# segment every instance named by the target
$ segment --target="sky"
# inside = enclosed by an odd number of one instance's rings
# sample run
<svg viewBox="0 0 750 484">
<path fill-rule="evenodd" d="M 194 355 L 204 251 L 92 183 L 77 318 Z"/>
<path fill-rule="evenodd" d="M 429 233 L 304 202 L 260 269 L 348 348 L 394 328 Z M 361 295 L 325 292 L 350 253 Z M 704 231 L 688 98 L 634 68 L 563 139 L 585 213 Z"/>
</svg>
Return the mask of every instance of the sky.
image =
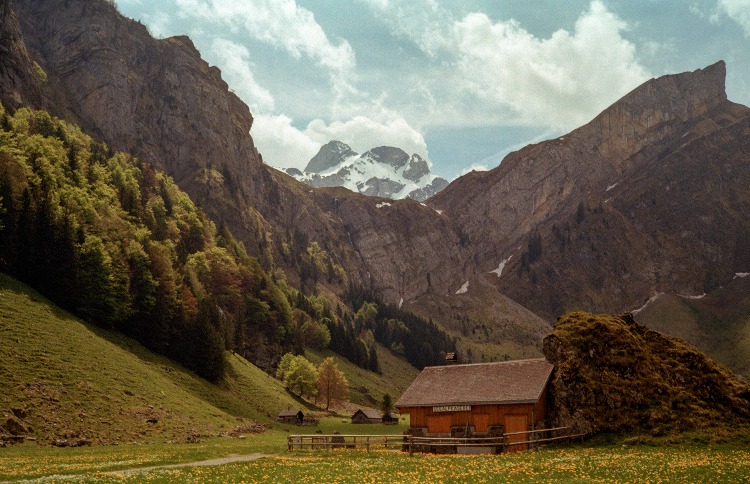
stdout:
<svg viewBox="0 0 750 484">
<path fill-rule="evenodd" d="M 115 0 L 121 14 L 143 22 L 155 38 L 188 34 L 208 64 L 218 66 L 230 88 L 250 107 L 255 120 L 250 134 L 267 165 L 303 169 L 324 143 L 339 139 L 360 153 L 379 146 L 394 146 L 427 159 L 434 173 L 450 180 L 472 170 L 494 169 L 506 154 L 533 142 L 560 136 L 590 121 L 600 112 L 649 78 L 703 68 L 723 59 L 727 64 L 727 92 L 729 100 L 750 106 L 750 0 L 402 0 Z"/>
</svg>

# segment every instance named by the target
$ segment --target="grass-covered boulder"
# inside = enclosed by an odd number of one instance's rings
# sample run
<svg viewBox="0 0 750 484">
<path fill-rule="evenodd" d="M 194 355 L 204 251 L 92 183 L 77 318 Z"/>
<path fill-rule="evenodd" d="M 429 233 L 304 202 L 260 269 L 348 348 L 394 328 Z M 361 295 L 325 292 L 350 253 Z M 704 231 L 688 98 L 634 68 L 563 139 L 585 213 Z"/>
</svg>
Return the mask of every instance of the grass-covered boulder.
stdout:
<svg viewBox="0 0 750 484">
<path fill-rule="evenodd" d="M 750 421 L 750 388 L 748 384 L 683 340 L 657 332 L 637 323 L 629 312 L 621 316 L 597 315 L 584 312 L 571 312 L 559 318 L 552 333 L 544 339 L 543 351 L 548 360 L 556 366 L 552 381 L 552 411 L 554 423 L 573 426 L 582 431 L 650 432 L 655 435 L 672 431 L 704 430 L 715 427 L 746 426 Z"/>
</svg>

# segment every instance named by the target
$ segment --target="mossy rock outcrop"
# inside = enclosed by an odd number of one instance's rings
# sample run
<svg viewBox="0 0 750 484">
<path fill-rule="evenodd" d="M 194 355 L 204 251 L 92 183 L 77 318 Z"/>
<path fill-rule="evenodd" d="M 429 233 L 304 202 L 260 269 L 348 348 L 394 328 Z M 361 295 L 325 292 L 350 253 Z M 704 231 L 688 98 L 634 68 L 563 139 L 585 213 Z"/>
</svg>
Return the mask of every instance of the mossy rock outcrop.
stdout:
<svg viewBox="0 0 750 484">
<path fill-rule="evenodd" d="M 750 422 L 750 385 L 681 339 L 668 336 L 638 324 L 629 312 L 621 316 L 597 315 L 584 312 L 571 312 L 559 318 L 552 333 L 544 339 L 543 351 L 548 360 L 556 366 L 552 381 L 552 418 L 559 425 L 570 425 L 578 430 L 591 432 L 608 431 L 648 431 L 655 435 L 666 432 L 707 429 L 722 426 L 747 426 Z"/>
</svg>

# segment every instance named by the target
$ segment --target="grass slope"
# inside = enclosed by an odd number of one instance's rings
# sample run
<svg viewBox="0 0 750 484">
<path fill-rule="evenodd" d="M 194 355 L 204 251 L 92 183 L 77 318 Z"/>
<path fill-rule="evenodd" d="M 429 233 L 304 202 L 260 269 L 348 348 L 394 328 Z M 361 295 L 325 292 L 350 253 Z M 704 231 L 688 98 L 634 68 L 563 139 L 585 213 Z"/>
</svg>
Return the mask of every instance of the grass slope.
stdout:
<svg viewBox="0 0 750 484">
<path fill-rule="evenodd" d="M 347 360 L 328 350 L 322 352 L 307 350 L 304 355 L 317 366 L 325 357 L 335 356 L 335 361 L 340 371 L 344 374 L 348 381 L 350 402 L 358 406 L 370 407 L 378 409 L 385 393 L 390 394 L 394 403 L 418 375 L 419 371 L 403 359 L 399 358 L 380 344 L 376 344 L 381 373 L 380 375 L 358 367 Z"/>
<path fill-rule="evenodd" d="M 31 436 L 44 445 L 65 439 L 72 444 L 103 444 L 173 442 L 191 442 L 201 437 L 252 433 L 255 420 L 278 427 L 273 421 L 280 410 L 288 408 L 318 409 L 287 391 L 280 382 L 237 355 L 227 353 L 226 376 L 217 384 L 212 384 L 168 359 L 154 354 L 130 338 L 83 322 L 57 307 L 33 290 L 4 274 L 0 274 L 0 389 L 0 434 L 17 433 Z M 362 370 L 340 357 L 335 358 L 353 388 L 354 403 L 371 407 L 388 391 L 396 400 L 419 372 L 384 348 L 378 348 L 383 375 Z M 331 352 L 307 354 L 316 364 Z"/>
<path fill-rule="evenodd" d="M 745 378 L 750 380 L 750 277 L 737 277 L 727 285 L 701 298 L 689 298 L 668 294 L 663 294 L 638 313 L 638 319 L 652 328 L 684 339 Z"/>
<path fill-rule="evenodd" d="M 239 421 L 237 417 L 269 421 L 283 408 L 301 405 L 277 381 L 240 357 L 233 355 L 227 356 L 227 376 L 215 386 L 166 358 L 153 354 L 136 342 L 119 334 L 92 326 L 59 309 L 30 288 L 5 275 L 0 275 L 0 386 L 3 390 L 0 399 L 0 435 L 20 426 L 43 443 L 64 439 L 102 444 L 126 442 L 183 441 L 230 432 L 239 426 L 247 427 L 252 423 Z"/>
</svg>

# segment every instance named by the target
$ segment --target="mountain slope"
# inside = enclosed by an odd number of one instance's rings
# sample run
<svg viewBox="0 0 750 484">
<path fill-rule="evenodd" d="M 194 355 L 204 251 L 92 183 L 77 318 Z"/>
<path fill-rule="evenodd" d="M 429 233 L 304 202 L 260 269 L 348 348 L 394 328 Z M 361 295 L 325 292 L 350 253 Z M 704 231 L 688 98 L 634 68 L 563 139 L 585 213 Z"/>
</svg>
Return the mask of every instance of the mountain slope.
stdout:
<svg viewBox="0 0 750 484">
<path fill-rule="evenodd" d="M 647 159 L 649 163 L 624 173 L 608 187 L 589 194 L 581 203 L 581 211 L 536 226 L 541 243 L 533 262 L 518 252 L 500 283 L 502 291 L 548 317 L 582 303 L 595 311 L 612 311 L 639 308 L 653 295 L 663 292 L 695 296 L 711 292 L 732 280 L 735 273 L 750 271 L 750 261 L 748 257 L 750 192 L 747 188 L 750 181 L 750 146 L 747 136 L 750 131 L 750 109 L 727 102 L 687 125 L 681 136 Z M 545 295 L 555 294 L 555 299 L 543 300 Z M 564 280 L 568 283 L 560 288 L 559 280 Z"/>
<path fill-rule="evenodd" d="M 79 320 L 55 306 L 35 291 L 4 274 L 0 275 L 0 359 L 3 363 L 0 373 L 0 443 L 10 434 L 15 436 L 11 440 L 33 437 L 41 444 L 76 445 L 108 445 L 134 442 L 145 443 L 159 441 L 189 442 L 201 437 L 248 434 L 272 425 L 279 410 L 306 405 L 286 391 L 281 383 L 238 355 L 227 353 L 225 377 L 216 384 L 211 384 L 170 360 L 150 352 L 135 341 L 115 332 L 101 329 Z M 405 387 L 404 379 L 414 378 L 417 370 L 386 352 L 381 352 L 381 365 L 395 373 L 393 381 L 359 368 L 343 360 L 339 366 L 351 382 L 357 382 L 357 388 L 349 389 L 353 399 L 374 407 L 371 395 L 379 398 L 386 392 L 397 398 Z"/>
<path fill-rule="evenodd" d="M 267 414 L 276 408 L 296 404 L 277 382 L 252 365 L 234 356 L 227 358 L 228 376 L 219 387 L 212 385 L 167 359 L 153 354 L 131 339 L 84 323 L 58 308 L 29 288 L 2 274 L 0 278 L 0 317 L 2 324 L 0 351 L 3 363 L 0 384 L 4 389 L 0 398 L 0 414 L 5 415 L 0 424 L 8 434 L 19 425 L 26 430 L 18 433 L 35 436 L 41 443 L 50 444 L 59 439 L 79 444 L 110 444 L 122 442 L 163 440 L 186 441 L 202 435 L 214 435 L 230 431 L 239 424 L 237 417 L 269 420 Z M 244 392 L 252 388 L 252 397 Z"/>
<path fill-rule="evenodd" d="M 414 307 L 447 326 L 448 308 L 464 305 L 468 314 L 483 312 L 481 296 L 470 300 L 474 290 L 494 300 L 504 294 L 549 321 L 565 310 L 576 308 L 613 312 L 638 308 L 659 291 L 696 296 L 716 289 L 738 272 L 746 272 L 746 222 L 747 108 L 728 102 L 724 90 L 725 64 L 721 62 L 701 70 L 652 79 L 618 101 L 588 124 L 563 137 L 527 147 L 510 155 L 494 170 L 462 176 L 423 205 L 409 200 L 372 199 L 340 188 L 312 189 L 263 164 L 249 134 L 250 111 L 229 92 L 217 69 L 207 66 L 187 38 L 152 39 L 141 25 L 121 17 L 103 0 L 46 0 L 15 5 L 27 49 L 50 78 L 43 88 L 47 105 L 63 118 L 79 120 L 97 131 L 107 143 L 148 160 L 163 151 L 163 166 L 214 220 L 223 220 L 265 267 L 280 266 L 288 270 L 290 284 L 302 286 L 301 269 L 284 250 L 296 229 L 315 241 L 346 271 L 347 281 L 373 291 L 389 302 Z M 489 318 L 494 326 L 509 318 L 498 303 Z M 538 346 L 534 317 L 527 317 L 522 339 L 532 333 Z"/>
<path fill-rule="evenodd" d="M 431 173 L 427 162 L 416 154 L 410 156 L 400 148 L 386 147 L 377 147 L 359 156 L 347 145 L 338 141 L 332 141 L 322 147 L 308 164 L 303 173 L 295 169 L 285 170 L 300 181 L 317 188 L 341 186 L 369 196 L 397 199 L 406 198 L 422 201 L 430 197 L 448 185 L 447 181 Z"/>
<path fill-rule="evenodd" d="M 682 340 L 659 333 L 637 323 L 629 313 L 619 316 L 596 315 L 579 311 L 567 314 L 559 319 L 553 332 L 544 339 L 544 355 L 556 366 L 552 381 L 552 394 L 555 425 L 573 425 L 580 431 L 650 431 L 656 436 L 671 431 L 702 430 L 730 425 L 746 427 L 750 421 L 750 386 Z"/>
<path fill-rule="evenodd" d="M 656 330 L 674 335 L 694 344 L 700 343 L 701 349 L 718 361 L 724 362 L 737 373 L 743 376 L 746 380 L 750 379 L 750 280 L 743 273 L 726 285 L 709 294 L 690 296 L 664 293 L 655 296 L 637 312 L 637 318 L 643 323 Z"/>
</svg>

